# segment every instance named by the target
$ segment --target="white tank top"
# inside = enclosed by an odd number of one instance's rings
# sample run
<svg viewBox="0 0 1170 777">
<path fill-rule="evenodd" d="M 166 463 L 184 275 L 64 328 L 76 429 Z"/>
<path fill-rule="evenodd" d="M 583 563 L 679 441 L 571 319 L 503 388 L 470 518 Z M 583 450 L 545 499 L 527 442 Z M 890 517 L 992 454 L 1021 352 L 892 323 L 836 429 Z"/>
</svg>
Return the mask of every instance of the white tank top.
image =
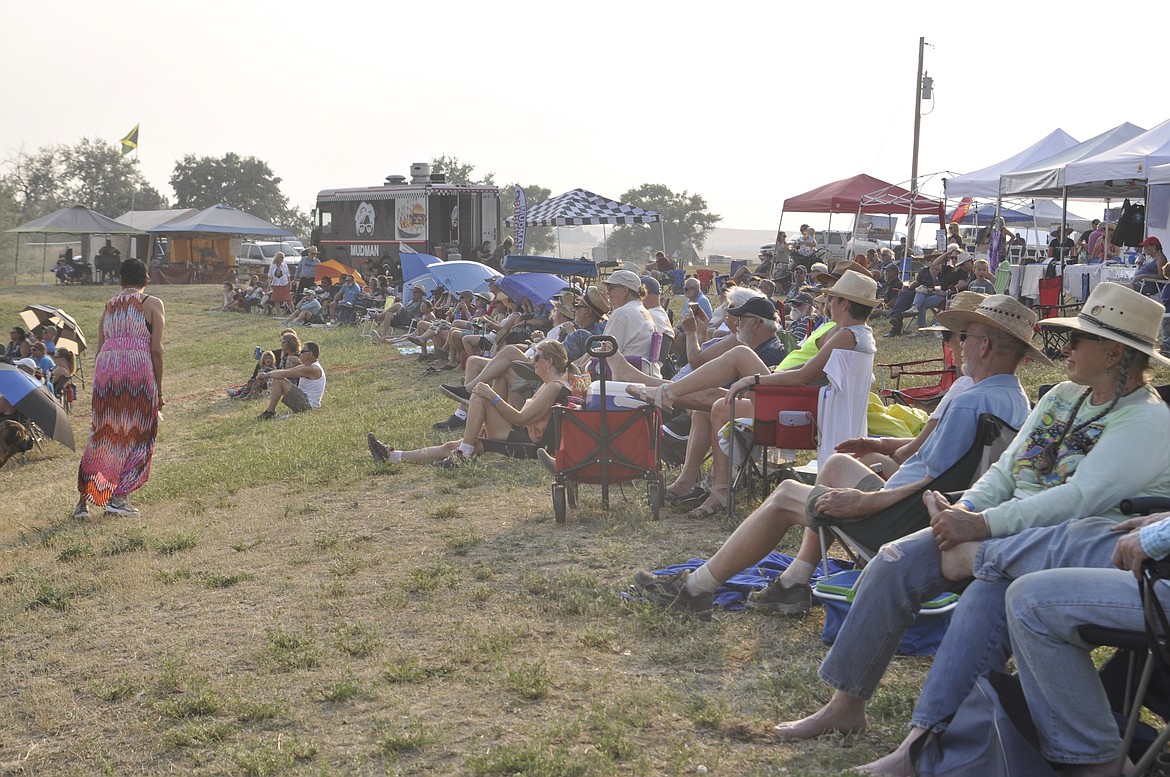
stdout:
<svg viewBox="0 0 1170 777">
<path fill-rule="evenodd" d="M 320 378 L 312 379 L 304 377 L 300 378 L 299 383 L 299 387 L 305 394 L 311 407 L 315 409 L 320 407 L 322 398 L 326 387 L 326 376 L 323 367 L 318 361 L 317 365 L 321 372 Z"/>
</svg>

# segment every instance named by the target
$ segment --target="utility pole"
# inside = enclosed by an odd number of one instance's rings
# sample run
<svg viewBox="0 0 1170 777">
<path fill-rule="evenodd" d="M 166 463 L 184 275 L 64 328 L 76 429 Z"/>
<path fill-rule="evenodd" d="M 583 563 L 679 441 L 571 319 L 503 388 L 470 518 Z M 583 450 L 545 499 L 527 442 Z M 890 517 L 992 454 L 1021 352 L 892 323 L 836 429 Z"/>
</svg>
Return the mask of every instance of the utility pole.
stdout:
<svg viewBox="0 0 1170 777">
<path fill-rule="evenodd" d="M 923 37 L 919 37 L 917 74 L 915 82 L 915 105 L 911 178 L 910 183 L 911 203 L 915 202 L 918 191 L 918 164 L 921 118 L 921 106 L 923 86 L 923 75 L 925 41 Z M 915 244 L 915 240 L 913 219 L 911 218 L 907 226 L 907 254 Z"/>
</svg>

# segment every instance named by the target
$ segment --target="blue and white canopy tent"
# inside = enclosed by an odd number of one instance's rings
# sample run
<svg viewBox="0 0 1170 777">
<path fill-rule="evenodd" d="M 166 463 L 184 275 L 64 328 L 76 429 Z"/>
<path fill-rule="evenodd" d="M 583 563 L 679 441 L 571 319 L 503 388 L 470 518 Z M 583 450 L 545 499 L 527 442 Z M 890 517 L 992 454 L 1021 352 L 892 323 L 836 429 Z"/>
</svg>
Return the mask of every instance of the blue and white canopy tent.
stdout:
<svg viewBox="0 0 1170 777">
<path fill-rule="evenodd" d="M 596 225 L 630 225 L 659 223 L 664 253 L 666 248 L 664 227 L 661 215 L 656 212 L 613 200 L 583 189 L 574 189 L 539 203 L 528 209 L 524 219 L 526 226 L 545 227 Z M 512 226 L 512 218 L 505 221 L 506 226 Z M 560 250 L 558 233 L 558 255 Z"/>
</svg>

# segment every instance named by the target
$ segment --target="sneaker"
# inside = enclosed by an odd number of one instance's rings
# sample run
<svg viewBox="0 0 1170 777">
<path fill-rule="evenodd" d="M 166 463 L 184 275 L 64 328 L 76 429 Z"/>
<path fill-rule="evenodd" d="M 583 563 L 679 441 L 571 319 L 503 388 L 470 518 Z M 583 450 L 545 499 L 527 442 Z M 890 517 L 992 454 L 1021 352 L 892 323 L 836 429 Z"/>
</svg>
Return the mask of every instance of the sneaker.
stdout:
<svg viewBox="0 0 1170 777">
<path fill-rule="evenodd" d="M 445 459 L 435 462 L 434 466 L 441 469 L 451 470 L 459 467 L 473 460 L 474 456 L 469 457 L 456 450 Z"/>
<path fill-rule="evenodd" d="M 74 520 L 83 520 L 89 518 L 88 504 L 84 501 L 78 503 L 73 512 L 72 516 Z"/>
<path fill-rule="evenodd" d="M 120 498 L 114 497 L 110 499 L 105 508 L 105 513 L 120 516 L 134 516 L 138 515 L 140 511 L 131 505 L 128 498 Z"/>
<path fill-rule="evenodd" d="M 805 615 L 811 610 L 811 587 L 805 584 L 788 587 L 781 584 L 780 578 L 776 578 L 767 588 L 761 591 L 753 591 L 748 598 L 748 607 L 766 613 L 789 615 Z"/>
<path fill-rule="evenodd" d="M 460 418 L 453 414 L 446 421 L 438 422 L 432 425 L 433 429 L 441 431 L 452 431 L 464 429 L 466 425 L 466 419 Z"/>
<path fill-rule="evenodd" d="M 442 393 L 452 399 L 466 405 L 470 400 L 471 395 L 469 390 L 463 385 L 440 384 L 439 388 Z"/>
<path fill-rule="evenodd" d="M 688 593 L 684 587 L 691 570 L 683 570 L 677 573 L 660 575 L 644 571 L 637 572 L 634 576 L 634 585 L 645 598 L 657 605 L 692 613 L 709 618 L 713 609 L 713 595 L 709 593 L 694 595 Z"/>
<path fill-rule="evenodd" d="M 257 416 L 257 420 L 273 420 L 276 416 L 275 412 L 266 410 Z"/>
<path fill-rule="evenodd" d="M 445 371 L 453 370 L 458 369 L 459 365 L 457 364 L 452 364 L 448 363 L 440 368 L 440 370 Z"/>
<path fill-rule="evenodd" d="M 378 440 L 373 432 L 369 432 L 367 436 L 368 447 L 375 462 L 385 462 L 389 460 L 389 454 L 395 450 L 384 444 Z"/>
</svg>

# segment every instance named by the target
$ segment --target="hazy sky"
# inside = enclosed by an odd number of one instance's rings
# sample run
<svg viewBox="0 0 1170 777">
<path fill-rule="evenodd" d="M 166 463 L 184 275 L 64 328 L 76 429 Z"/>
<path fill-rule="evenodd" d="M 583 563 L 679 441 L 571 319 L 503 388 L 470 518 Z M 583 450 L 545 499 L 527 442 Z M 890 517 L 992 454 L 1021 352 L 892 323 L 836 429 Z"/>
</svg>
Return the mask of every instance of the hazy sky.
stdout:
<svg viewBox="0 0 1170 777">
<path fill-rule="evenodd" d="M 4 3 L 5 38 L 0 48 L 0 151 L 7 160 L 18 151 L 90 137 L 115 142 L 140 121 L 140 165 L 147 178 L 167 196 L 174 162 L 184 155 L 250 154 L 269 162 L 290 201 L 307 210 L 323 187 L 378 185 L 387 174 L 408 174 L 410 163 L 447 153 L 495 174 L 497 182 L 539 184 L 557 193 L 579 186 L 613 198 L 647 181 L 702 195 L 728 228 L 774 229 L 784 198 L 862 171 L 897 184 L 909 179 L 918 37 L 927 38 L 926 69 L 935 80 L 935 103 L 924 103 L 919 170 L 927 192 L 941 193 L 941 171 L 968 172 L 1006 158 L 1059 127 L 1081 141 L 1127 120 L 1148 129 L 1170 117 L 1158 45 L 1149 30 L 1164 28 L 1170 15 L 1165 2 L 1130 2 L 1110 13 L 1037 3 L 711 2 L 568 3 L 402 2 L 171 2 L 48 1 Z M 784 219 L 788 226 L 817 219 L 797 214 Z"/>
</svg>

